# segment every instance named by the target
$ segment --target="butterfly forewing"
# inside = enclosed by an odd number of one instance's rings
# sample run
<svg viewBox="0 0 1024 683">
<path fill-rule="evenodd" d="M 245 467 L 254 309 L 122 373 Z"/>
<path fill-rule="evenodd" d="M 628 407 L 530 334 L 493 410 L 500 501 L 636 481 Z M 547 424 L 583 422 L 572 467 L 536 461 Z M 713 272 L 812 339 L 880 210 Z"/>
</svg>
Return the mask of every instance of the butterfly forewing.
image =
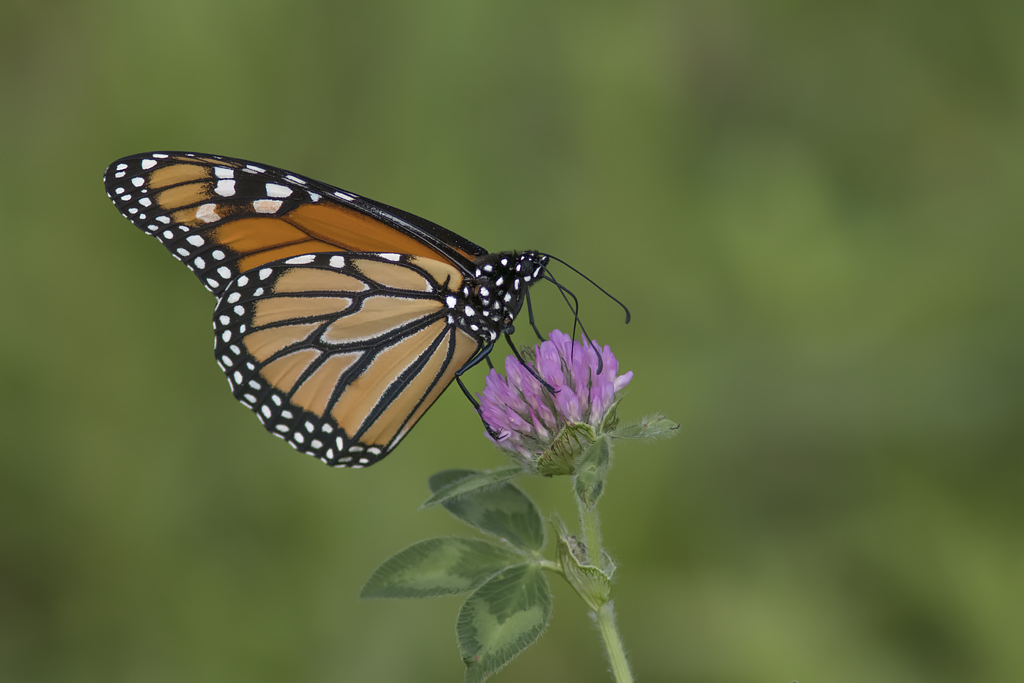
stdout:
<svg viewBox="0 0 1024 683">
<path fill-rule="evenodd" d="M 459 369 L 479 351 L 481 343 L 458 326 L 445 300 L 449 290 L 461 286 L 462 274 L 451 265 L 422 256 L 334 252 L 306 254 L 268 263 L 240 275 L 225 287 L 214 314 L 217 358 L 237 399 L 255 412 L 266 428 L 298 449 L 335 466 L 363 467 L 374 463 L 391 451 L 446 387 Z"/>
<path fill-rule="evenodd" d="M 217 357 L 236 397 L 257 414 L 267 428 L 296 448 L 335 466 L 363 467 L 374 463 L 391 451 L 455 377 L 486 354 L 500 334 L 509 332 L 529 287 L 541 275 L 548 257 L 535 251 L 491 253 L 443 227 L 403 211 L 288 171 L 238 159 L 184 152 L 154 152 L 125 157 L 111 164 L 103 177 L 107 194 L 125 217 L 158 240 L 219 298 L 214 318 Z"/>
<path fill-rule="evenodd" d="M 104 180 L 107 194 L 126 218 L 161 241 L 174 256 L 186 264 L 209 290 L 219 295 L 228 283 L 242 273 L 271 262 L 301 255 L 329 252 L 393 252 L 448 261 L 465 273 L 472 272 L 473 260 L 487 253 L 481 247 L 425 219 L 285 170 L 226 157 L 190 153 L 160 152 L 123 157 L 108 168 Z"/>
</svg>

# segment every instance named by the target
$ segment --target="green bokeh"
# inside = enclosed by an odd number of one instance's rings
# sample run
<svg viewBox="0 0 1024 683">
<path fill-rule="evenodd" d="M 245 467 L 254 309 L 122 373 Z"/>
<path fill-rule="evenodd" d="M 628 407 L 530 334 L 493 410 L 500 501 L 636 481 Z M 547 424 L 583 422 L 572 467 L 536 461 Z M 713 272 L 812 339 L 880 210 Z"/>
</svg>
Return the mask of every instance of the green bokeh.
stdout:
<svg viewBox="0 0 1024 683">
<path fill-rule="evenodd" d="M 896 683 L 1024 680 L 1024 438 L 1024 191 L 1024 4 L 1006 2 L 430 2 L 36 2 L 9 0 L 0 11 L 0 677 L 12 681 L 453 681 L 462 675 L 454 634 L 458 599 L 415 602 L 358 601 L 359 587 L 378 563 L 419 538 L 464 532 L 442 509 L 419 511 L 429 474 L 452 466 L 478 469 L 502 465 L 459 391 L 448 392 L 394 454 L 366 472 L 332 471 L 271 438 L 232 397 L 212 357 L 211 297 L 163 248 L 124 221 L 102 193 L 101 171 L 121 155 L 163 148 L 221 153 L 289 168 L 428 217 L 491 249 L 537 248 L 566 258 L 632 306 L 630 326 L 602 295 L 567 273 L 589 329 L 636 374 L 621 416 L 663 411 L 683 426 L 674 440 L 620 446 L 602 507 L 606 546 L 618 562 L 616 607 L 634 668 L 642 681 Z M 555 611 L 549 631 L 497 681 L 607 681 L 596 631 L 567 586 L 553 580 Z M 568 480 L 527 481 L 533 500 L 572 518 Z M 541 326 L 567 329 L 572 321 L 552 288 L 535 296 Z"/>
</svg>

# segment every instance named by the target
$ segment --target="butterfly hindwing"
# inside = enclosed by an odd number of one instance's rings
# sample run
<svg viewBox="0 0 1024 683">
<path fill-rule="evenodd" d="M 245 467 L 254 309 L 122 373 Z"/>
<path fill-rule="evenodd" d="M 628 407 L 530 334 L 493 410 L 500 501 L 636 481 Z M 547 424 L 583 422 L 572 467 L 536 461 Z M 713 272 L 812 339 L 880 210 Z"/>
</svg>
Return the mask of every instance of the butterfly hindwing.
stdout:
<svg viewBox="0 0 1024 683">
<path fill-rule="evenodd" d="M 271 262 L 242 274 L 224 286 L 214 316 L 216 359 L 227 375 L 236 398 L 255 412 L 268 430 L 288 441 L 292 446 L 335 466 L 363 467 L 372 464 L 390 452 L 454 378 L 455 373 L 481 349 L 481 342 L 460 328 L 447 301 L 463 280 L 460 271 L 450 265 L 427 257 L 384 253 L 353 253 L 331 252 L 305 254 Z"/>
<path fill-rule="evenodd" d="M 139 228 L 152 235 L 191 270 L 209 290 L 220 296 L 227 284 L 243 273 L 271 262 L 306 254 L 346 251 L 359 252 L 394 252 L 448 261 L 466 273 L 473 269 L 473 260 L 487 253 L 484 249 L 434 223 L 386 205 L 282 169 L 226 157 L 180 152 L 155 152 L 124 157 L 108 167 L 104 179 L 107 194 L 124 216 Z"/>
<path fill-rule="evenodd" d="M 214 319 L 217 358 L 237 399 L 254 411 L 267 428 L 296 448 L 335 466 L 362 467 L 375 463 L 391 451 L 455 377 L 456 372 L 486 355 L 499 335 L 509 333 L 530 286 L 542 275 L 549 256 L 533 251 L 490 253 L 455 233 L 415 215 L 280 168 L 227 157 L 186 152 L 153 152 L 124 157 L 106 168 L 105 190 L 119 211 L 140 229 L 154 236 L 219 298 Z"/>
</svg>

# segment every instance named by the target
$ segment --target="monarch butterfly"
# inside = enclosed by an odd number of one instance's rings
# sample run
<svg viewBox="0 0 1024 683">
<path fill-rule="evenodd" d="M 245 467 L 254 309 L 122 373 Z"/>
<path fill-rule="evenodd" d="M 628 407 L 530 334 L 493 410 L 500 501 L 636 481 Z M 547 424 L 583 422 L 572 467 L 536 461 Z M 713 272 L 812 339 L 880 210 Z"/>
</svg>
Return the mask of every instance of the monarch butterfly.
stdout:
<svg viewBox="0 0 1024 683">
<path fill-rule="evenodd" d="M 531 285 L 544 274 L 550 256 L 534 251 L 491 253 L 443 227 L 393 207 L 278 168 L 220 156 L 179 152 L 157 152 L 127 156 L 108 166 L 103 180 L 108 195 L 127 220 L 156 238 L 218 298 L 214 314 L 215 356 L 236 398 L 254 412 L 267 429 L 297 449 L 335 467 L 367 467 L 387 456 L 459 373 L 487 356 L 499 335 L 508 334 Z"/>
</svg>

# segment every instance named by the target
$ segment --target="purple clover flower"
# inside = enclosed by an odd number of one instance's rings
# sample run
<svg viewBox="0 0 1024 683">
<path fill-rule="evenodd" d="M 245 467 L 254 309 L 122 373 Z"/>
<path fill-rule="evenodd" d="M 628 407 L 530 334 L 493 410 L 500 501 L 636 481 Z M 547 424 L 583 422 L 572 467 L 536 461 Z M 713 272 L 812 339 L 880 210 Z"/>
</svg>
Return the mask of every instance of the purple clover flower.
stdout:
<svg viewBox="0 0 1024 683">
<path fill-rule="evenodd" d="M 479 396 L 482 419 L 499 437 L 488 436 L 496 445 L 508 452 L 523 465 L 534 468 L 538 459 L 545 454 L 565 427 L 572 425 L 589 427 L 591 435 L 600 429 L 609 410 L 615 403 L 619 392 L 629 384 L 633 375 L 631 371 L 618 376 L 618 361 L 607 345 L 600 349 L 600 362 L 596 343 L 584 344 L 555 329 L 546 340 L 535 347 L 531 364 L 536 373 L 555 389 L 555 393 L 550 392 L 513 356 L 506 357 L 504 378 L 493 368 L 486 378 L 484 392 Z"/>
</svg>

